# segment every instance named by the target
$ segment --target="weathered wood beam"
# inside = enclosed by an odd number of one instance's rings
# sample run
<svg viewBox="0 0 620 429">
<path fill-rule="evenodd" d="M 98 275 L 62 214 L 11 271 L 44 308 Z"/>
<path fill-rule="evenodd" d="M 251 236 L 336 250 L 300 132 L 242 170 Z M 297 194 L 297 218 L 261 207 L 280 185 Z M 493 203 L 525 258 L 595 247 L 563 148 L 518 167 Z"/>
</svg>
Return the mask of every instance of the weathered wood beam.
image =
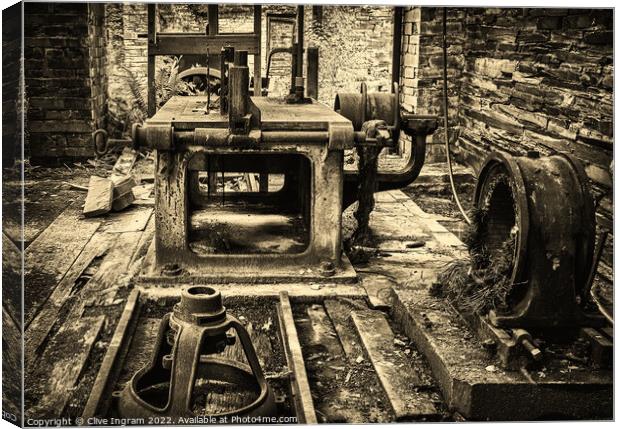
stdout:
<svg viewBox="0 0 620 429">
<path fill-rule="evenodd" d="M 230 46 L 234 46 L 236 50 L 244 50 L 253 55 L 260 55 L 260 38 L 253 34 L 221 34 L 215 35 L 193 34 L 164 34 L 158 34 L 156 42 L 151 43 L 149 38 L 149 58 L 158 55 L 205 55 L 208 49 L 210 53 L 219 53 L 223 47 Z"/>
</svg>

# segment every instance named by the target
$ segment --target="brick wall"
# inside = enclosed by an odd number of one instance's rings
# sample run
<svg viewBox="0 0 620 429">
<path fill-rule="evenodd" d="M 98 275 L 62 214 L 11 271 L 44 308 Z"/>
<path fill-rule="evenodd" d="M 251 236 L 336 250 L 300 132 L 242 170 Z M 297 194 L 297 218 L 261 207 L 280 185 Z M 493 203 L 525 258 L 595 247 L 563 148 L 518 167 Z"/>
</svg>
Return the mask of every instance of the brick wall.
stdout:
<svg viewBox="0 0 620 429">
<path fill-rule="evenodd" d="M 406 9 L 403 19 L 403 30 L 401 56 L 401 102 L 404 109 L 418 114 L 443 115 L 442 98 L 442 68 L 443 62 L 441 9 L 413 7 Z M 450 115 L 449 120 L 449 138 L 451 143 L 456 143 L 458 136 L 458 118 L 453 109 L 459 104 L 459 82 L 464 70 L 463 44 L 466 36 L 463 29 L 464 10 L 450 8 L 447 17 L 447 32 L 449 36 L 448 63 L 448 76 L 449 82 L 448 91 Z M 427 144 L 427 162 L 445 161 L 443 121 L 439 127 Z"/>
<path fill-rule="evenodd" d="M 57 163 L 68 158 L 84 158 L 93 156 L 91 134 L 96 128 L 105 126 L 107 89 L 104 71 L 105 61 L 105 41 L 103 30 L 104 10 L 102 4 L 50 3 L 25 3 L 25 38 L 25 82 L 28 106 L 27 117 L 27 139 L 26 146 L 32 163 Z"/>
<path fill-rule="evenodd" d="M 478 169 L 487 153 L 493 149 L 515 154 L 524 154 L 529 150 L 538 150 L 544 155 L 554 150 L 569 152 L 584 162 L 597 202 L 597 226 L 610 227 L 613 216 L 612 177 L 609 171 L 613 153 L 613 14 L 612 10 L 491 8 L 451 8 L 448 13 L 450 133 L 458 159 Z M 405 107 L 421 113 L 441 114 L 442 8 L 409 8 L 405 16 L 402 81 L 404 88 L 403 100 Z M 610 245 L 599 272 L 601 277 L 611 281 L 612 250 Z M 437 132 L 434 141 L 439 142 L 443 135 Z"/>
<path fill-rule="evenodd" d="M 15 5 L 2 11 L 3 26 L 2 31 L 2 130 L 3 142 L 2 147 L 3 167 L 10 167 L 20 157 L 21 149 L 21 118 L 18 112 L 21 108 L 21 89 L 20 85 L 21 53 L 21 5 Z"/>
</svg>

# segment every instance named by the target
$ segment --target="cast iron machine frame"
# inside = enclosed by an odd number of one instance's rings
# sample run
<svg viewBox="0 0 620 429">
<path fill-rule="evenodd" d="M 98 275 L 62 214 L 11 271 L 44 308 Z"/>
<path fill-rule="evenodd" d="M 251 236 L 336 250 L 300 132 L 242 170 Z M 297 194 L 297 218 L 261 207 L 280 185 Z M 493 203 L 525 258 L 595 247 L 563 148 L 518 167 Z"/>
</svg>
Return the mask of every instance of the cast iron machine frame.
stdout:
<svg viewBox="0 0 620 429">
<path fill-rule="evenodd" d="M 157 34 L 154 27 L 155 6 L 149 5 L 149 69 L 156 55 L 180 53 L 173 48 L 180 44 L 182 54 L 207 51 L 201 43 L 215 43 L 220 48 L 221 100 L 219 111 L 212 111 L 203 97 L 174 97 L 142 126 L 133 126 L 134 146 L 146 146 L 157 150 L 155 182 L 155 216 L 156 228 L 153 266 L 149 274 L 155 278 L 185 276 L 183 281 L 228 281 L 261 282 L 266 269 L 282 273 L 298 272 L 300 267 L 307 267 L 303 278 L 337 278 L 354 281 L 355 275 L 342 252 L 341 235 L 341 212 L 359 196 L 360 172 L 345 172 L 343 166 L 344 150 L 360 146 L 395 147 L 402 131 L 413 137 L 413 147 L 404 168 L 398 172 L 375 173 L 377 186 L 367 190 L 372 192 L 405 186 L 415 180 L 424 162 L 425 140 L 437 127 L 436 117 L 414 115 L 400 111 L 398 85 L 392 93 L 368 94 L 364 85 L 360 94 L 342 94 L 337 97 L 334 111 L 307 96 L 303 77 L 303 7 L 298 7 L 297 42 L 293 54 L 295 84 L 285 101 L 249 94 L 248 50 L 244 49 L 244 36 L 235 36 L 242 48 L 231 46 L 230 35 L 189 36 Z M 285 182 L 282 190 L 271 195 L 265 192 L 244 196 L 246 200 L 266 199 L 297 200 L 305 219 L 309 237 L 305 251 L 288 254 L 219 254 L 199 255 L 190 248 L 190 210 L 193 205 L 207 205 L 212 198 L 198 191 L 199 171 L 208 171 L 210 185 L 213 171 L 257 172 L 262 174 L 285 173 Z M 260 38 L 254 35 L 249 42 L 256 53 Z M 240 195 L 227 195 L 227 200 L 236 200 Z M 316 68 L 318 62 L 310 61 L 309 69 Z M 255 17 L 260 17 L 260 9 L 255 8 Z M 255 71 L 255 85 L 261 83 Z M 316 76 L 316 70 L 309 70 L 308 75 Z M 210 22 L 209 32 L 215 31 Z M 261 24 L 257 18 L 255 28 Z"/>
</svg>

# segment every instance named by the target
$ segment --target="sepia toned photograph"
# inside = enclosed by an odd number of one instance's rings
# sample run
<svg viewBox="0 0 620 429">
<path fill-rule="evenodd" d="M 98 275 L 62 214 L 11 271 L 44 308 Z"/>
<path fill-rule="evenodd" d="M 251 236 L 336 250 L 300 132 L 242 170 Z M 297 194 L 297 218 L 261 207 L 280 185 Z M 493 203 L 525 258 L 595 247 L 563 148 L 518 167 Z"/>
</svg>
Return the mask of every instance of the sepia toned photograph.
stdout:
<svg viewBox="0 0 620 429">
<path fill-rule="evenodd" d="M 199 2 L 60 2 L 22 1 L 2 11 L 2 419 L 21 427 L 244 424 L 441 423 L 537 421 L 610 421 L 614 419 L 613 323 L 614 313 L 614 6 L 543 4 L 539 7 L 384 3 L 352 4 L 271 4 Z"/>
</svg>

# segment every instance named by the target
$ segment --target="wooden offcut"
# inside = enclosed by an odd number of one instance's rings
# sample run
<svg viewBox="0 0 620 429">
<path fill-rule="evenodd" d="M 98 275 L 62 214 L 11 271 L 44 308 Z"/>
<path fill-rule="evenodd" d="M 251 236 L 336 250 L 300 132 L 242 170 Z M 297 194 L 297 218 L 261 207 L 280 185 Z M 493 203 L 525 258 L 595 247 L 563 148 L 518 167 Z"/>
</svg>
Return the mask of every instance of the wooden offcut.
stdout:
<svg viewBox="0 0 620 429">
<path fill-rule="evenodd" d="M 108 179 L 95 176 L 91 176 L 90 179 L 88 192 L 84 206 L 83 213 L 86 217 L 95 217 L 107 213 L 112 209 L 113 195 L 113 190 L 114 186 L 112 181 Z"/>
<path fill-rule="evenodd" d="M 104 394 L 107 393 L 109 379 L 112 373 L 117 373 L 120 371 L 119 362 L 122 347 L 129 341 L 129 325 L 134 324 L 138 307 L 140 294 L 139 290 L 134 289 L 128 299 L 104 358 L 95 381 L 89 397 L 82 413 L 82 417 L 86 420 L 95 416 L 104 400 Z"/>
<path fill-rule="evenodd" d="M 131 205 L 135 198 L 132 189 L 137 185 L 132 176 L 128 175 L 124 176 L 116 176 L 112 178 L 114 184 L 112 210 L 116 211 L 120 211 Z"/>
<path fill-rule="evenodd" d="M 338 335 L 338 337 L 347 357 L 350 361 L 354 361 L 364 354 L 358 337 L 355 332 L 350 318 L 351 308 L 337 299 L 326 299 L 324 302 L 324 306 L 331 320 Z"/>
</svg>

